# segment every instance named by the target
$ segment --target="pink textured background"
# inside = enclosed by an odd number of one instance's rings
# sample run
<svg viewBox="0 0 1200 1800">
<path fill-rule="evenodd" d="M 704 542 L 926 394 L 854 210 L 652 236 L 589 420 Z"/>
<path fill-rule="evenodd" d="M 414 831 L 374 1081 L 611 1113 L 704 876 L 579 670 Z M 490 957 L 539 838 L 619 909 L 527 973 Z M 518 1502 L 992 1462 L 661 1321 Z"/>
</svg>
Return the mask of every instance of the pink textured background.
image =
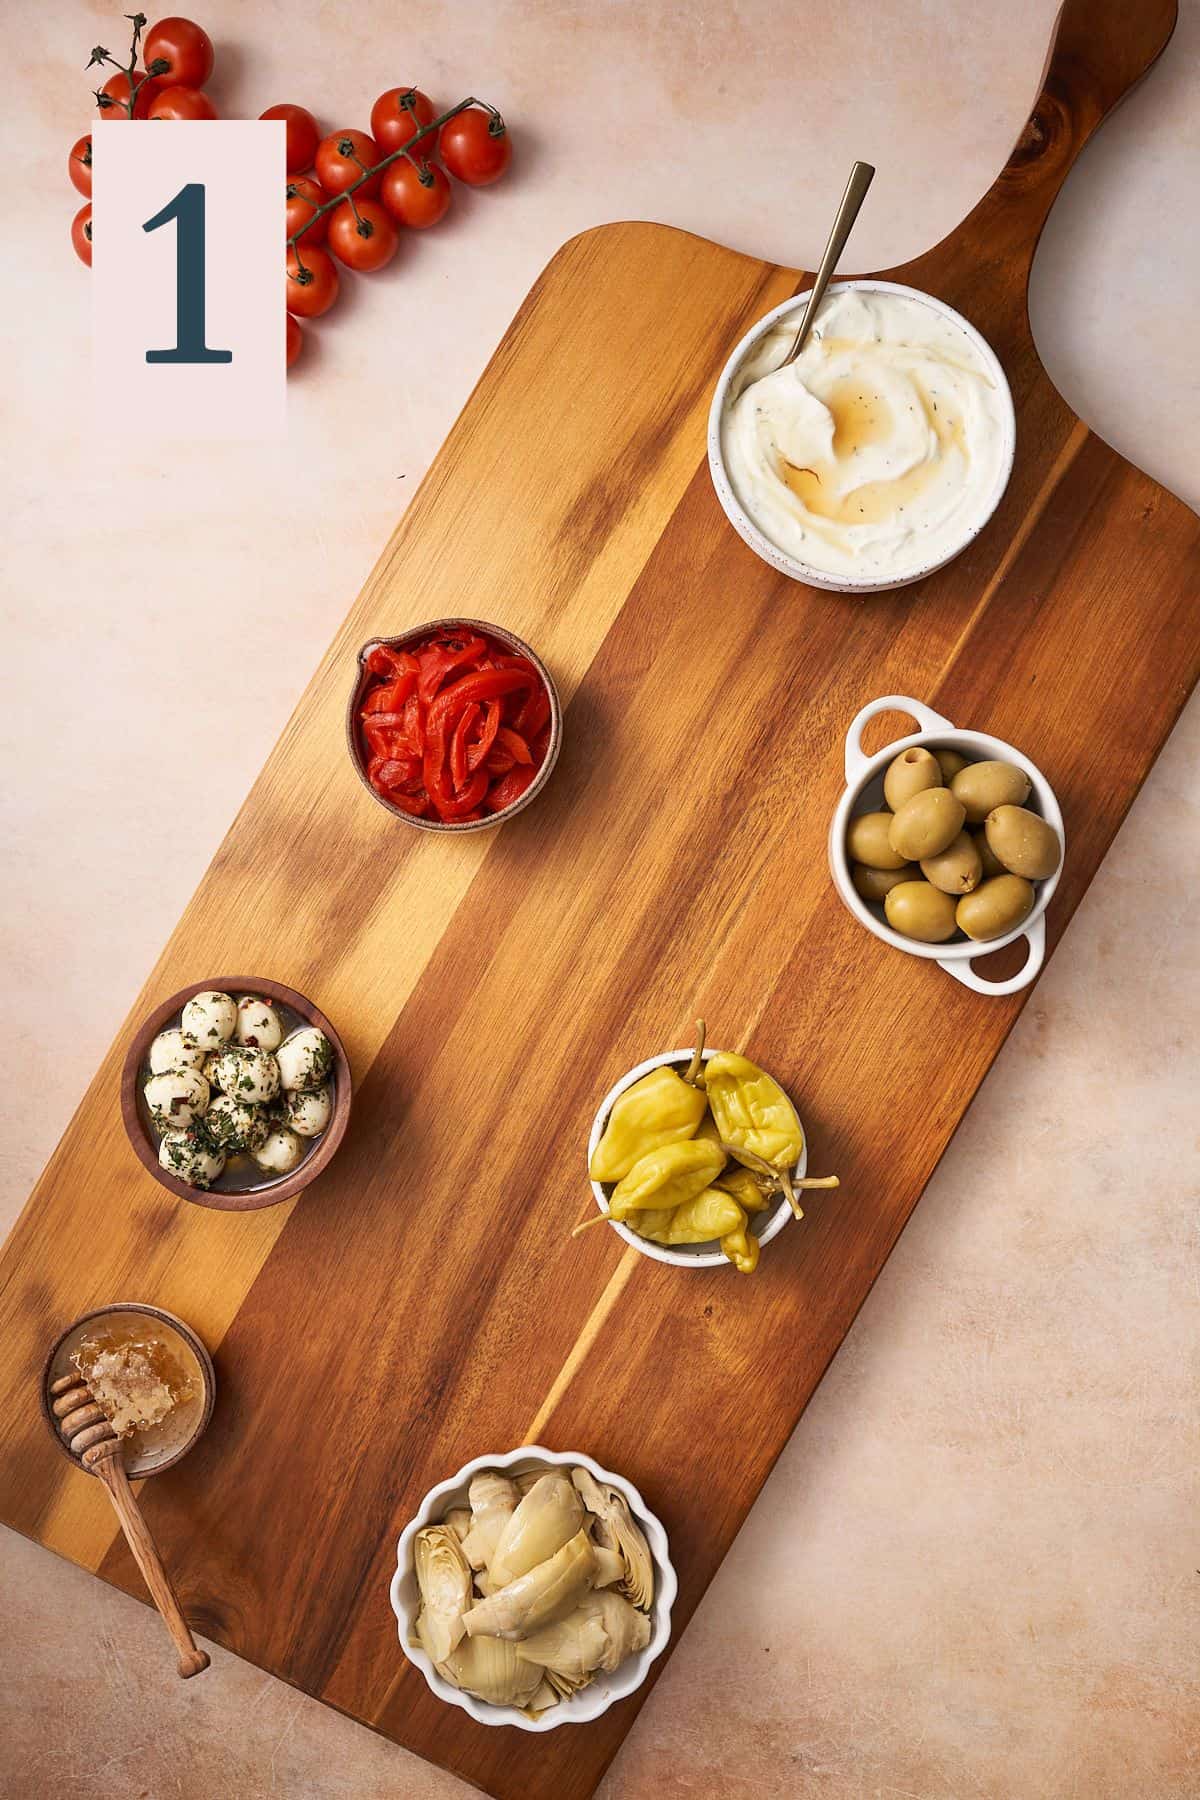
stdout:
<svg viewBox="0 0 1200 1800">
<path fill-rule="evenodd" d="M 88 122 L 85 55 L 95 41 L 118 42 L 117 8 L 14 0 L 5 19 L 23 60 L 6 105 L 22 166 L 7 186 L 5 684 L 3 763 L 6 1088 L 0 1226 L 14 1216 L 140 980 L 191 892 L 325 645 L 528 285 L 564 237 L 603 218 L 656 217 L 760 254 L 811 264 L 853 155 L 880 166 L 853 248 L 856 267 L 892 264 L 942 236 L 990 181 L 1022 121 L 1042 64 L 1054 0 L 811 3 L 435 0 L 420 8 L 218 2 L 202 12 L 219 45 L 214 97 L 230 117 L 298 98 L 331 125 L 361 122 L 382 86 L 413 79 L 447 102 L 475 88 L 504 107 L 518 148 L 513 178 L 491 192 L 456 197 L 455 217 L 342 302 L 290 394 L 289 441 L 259 450 L 120 443 L 88 427 L 87 278 L 70 251 L 66 149 Z M 1198 1485 L 1196 1060 L 1199 710 L 1187 712 L 1047 974 L 605 1785 L 610 1800 L 1179 1800 L 1200 1794 Z M 29 1800 L 113 1790 L 181 1800 L 390 1800 L 466 1794 L 460 1784 L 222 1652 L 202 1679 L 179 1687 L 153 1614 L 14 1536 L 0 1533 L 0 1793 Z M 1031 312 L 1044 360 L 1072 403 L 1111 441 L 1190 501 L 1200 504 L 1200 232 L 1200 16 L 1189 0 L 1168 57 L 1088 151 L 1051 220 L 1035 271 Z"/>
</svg>

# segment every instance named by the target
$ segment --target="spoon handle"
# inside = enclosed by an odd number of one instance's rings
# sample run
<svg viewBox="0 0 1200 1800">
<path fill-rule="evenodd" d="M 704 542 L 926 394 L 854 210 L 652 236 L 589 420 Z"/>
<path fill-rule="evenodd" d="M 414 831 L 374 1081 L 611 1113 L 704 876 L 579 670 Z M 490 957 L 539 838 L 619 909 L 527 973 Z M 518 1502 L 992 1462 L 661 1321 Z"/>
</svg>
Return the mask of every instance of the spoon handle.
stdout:
<svg viewBox="0 0 1200 1800">
<path fill-rule="evenodd" d="M 123 1463 L 119 1441 L 110 1438 L 85 1453 L 83 1460 L 106 1486 L 126 1539 L 156 1607 L 163 1619 L 177 1651 L 179 1676 L 185 1679 L 209 1667 L 210 1657 L 196 1645 L 158 1551 L 132 1490 Z"/>
<path fill-rule="evenodd" d="M 853 166 L 832 227 L 796 337 L 781 366 L 791 362 L 801 353 L 807 339 L 810 329 L 875 173 L 874 166 L 857 160 Z"/>
</svg>

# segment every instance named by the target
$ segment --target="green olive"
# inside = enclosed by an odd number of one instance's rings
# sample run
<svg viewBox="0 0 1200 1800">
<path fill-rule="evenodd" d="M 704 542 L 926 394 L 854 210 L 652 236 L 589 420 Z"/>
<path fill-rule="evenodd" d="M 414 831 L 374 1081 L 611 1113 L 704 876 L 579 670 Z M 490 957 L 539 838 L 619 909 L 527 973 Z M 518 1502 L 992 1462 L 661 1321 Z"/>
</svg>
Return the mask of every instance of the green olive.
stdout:
<svg viewBox="0 0 1200 1800">
<path fill-rule="evenodd" d="M 933 751 L 940 768 L 943 784 L 950 787 L 956 774 L 967 766 L 966 760 L 960 753 L 946 749 L 937 749 Z"/>
<path fill-rule="evenodd" d="M 1008 872 L 992 851 L 986 837 L 986 827 L 980 827 L 970 834 L 980 856 L 984 880 L 988 879 Z"/>
<path fill-rule="evenodd" d="M 1034 891 L 1029 882 L 1014 874 L 1005 874 L 983 882 L 978 888 L 958 901 L 955 915 L 958 927 L 975 941 L 985 941 L 1001 936 L 1017 928 L 1027 917 L 1034 905 Z"/>
<path fill-rule="evenodd" d="M 846 849 L 851 859 L 874 869 L 887 871 L 901 869 L 909 859 L 893 850 L 889 842 L 889 831 L 894 816 L 888 812 L 868 812 L 851 819 L 846 832 Z"/>
<path fill-rule="evenodd" d="M 1061 845 L 1056 831 L 1040 816 L 1021 806 L 1004 804 L 990 812 L 985 823 L 986 841 L 994 856 L 1006 870 L 1030 880 L 1046 879 L 1058 869 L 1061 855 Z"/>
<path fill-rule="evenodd" d="M 972 892 L 982 879 L 982 862 L 978 849 L 969 834 L 961 830 L 948 848 L 935 857 L 923 859 L 920 864 L 921 871 L 927 880 L 944 893 L 957 897 Z"/>
<path fill-rule="evenodd" d="M 951 790 L 964 806 L 967 822 L 981 825 L 990 811 L 1003 804 L 1022 805 L 1028 797 L 1031 784 L 1024 772 L 1011 764 L 1000 761 L 983 761 L 965 766 L 952 779 Z"/>
<path fill-rule="evenodd" d="M 903 935 L 926 943 L 941 943 L 952 937 L 956 930 L 956 911 L 954 899 L 922 879 L 901 882 L 886 895 L 884 904 L 887 921 L 892 928 Z"/>
<path fill-rule="evenodd" d="M 862 863 L 854 863 L 851 868 L 851 881 L 859 896 L 870 902 L 882 902 L 890 889 L 902 882 L 918 879 L 918 872 L 914 865 L 906 864 L 896 870 L 881 870 Z"/>
<path fill-rule="evenodd" d="M 884 798 L 893 812 L 898 812 L 905 802 L 915 794 L 943 784 L 940 768 L 934 755 L 919 746 L 913 746 L 898 755 L 888 767 L 884 777 Z"/>
<path fill-rule="evenodd" d="M 891 821 L 888 837 L 892 851 L 906 860 L 916 861 L 937 856 L 955 840 L 964 824 L 964 807 L 949 789 L 940 786 L 923 790 L 909 799 Z"/>
</svg>

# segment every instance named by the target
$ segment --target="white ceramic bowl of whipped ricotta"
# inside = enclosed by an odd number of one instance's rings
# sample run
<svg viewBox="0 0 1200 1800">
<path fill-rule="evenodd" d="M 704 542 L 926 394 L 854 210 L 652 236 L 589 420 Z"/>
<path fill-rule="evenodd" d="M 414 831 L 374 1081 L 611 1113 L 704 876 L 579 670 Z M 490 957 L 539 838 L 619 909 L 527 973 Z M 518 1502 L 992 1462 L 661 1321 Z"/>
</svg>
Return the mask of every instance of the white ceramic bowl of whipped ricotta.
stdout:
<svg viewBox="0 0 1200 1800">
<path fill-rule="evenodd" d="M 831 284 L 801 356 L 785 368 L 779 366 L 790 345 L 808 294 L 792 297 L 760 320 L 738 345 L 721 375 L 710 410 L 708 448 L 713 483 L 727 516 L 746 543 L 774 569 L 808 585 L 846 592 L 880 591 L 917 581 L 957 556 L 987 523 L 1006 489 L 1015 450 L 1015 420 L 1010 390 L 999 361 L 983 337 L 954 308 L 918 290 L 888 281 L 862 280 Z"/>
</svg>

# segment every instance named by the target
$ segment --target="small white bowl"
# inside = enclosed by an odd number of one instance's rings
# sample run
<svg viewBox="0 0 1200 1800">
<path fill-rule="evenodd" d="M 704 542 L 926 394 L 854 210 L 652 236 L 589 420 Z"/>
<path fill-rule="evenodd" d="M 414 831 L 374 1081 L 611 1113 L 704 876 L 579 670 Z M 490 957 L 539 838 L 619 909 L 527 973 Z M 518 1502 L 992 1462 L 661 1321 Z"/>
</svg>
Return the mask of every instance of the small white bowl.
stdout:
<svg viewBox="0 0 1200 1800">
<path fill-rule="evenodd" d="M 938 298 L 907 285 L 881 280 L 865 279 L 831 283 L 828 296 L 850 291 L 899 294 L 917 300 L 955 323 L 968 336 L 995 385 L 1003 407 L 1005 436 L 998 479 L 992 493 L 973 526 L 950 551 L 899 577 L 861 579 L 813 568 L 784 551 L 761 531 L 740 504 L 726 469 L 720 429 L 730 386 L 748 354 L 779 321 L 801 311 L 809 299 L 809 291 L 786 300 L 757 322 L 736 346 L 718 381 L 710 410 L 707 442 L 710 471 L 720 504 L 739 535 L 763 561 L 795 581 L 831 591 L 857 594 L 890 590 L 922 580 L 961 553 L 986 525 L 1002 499 L 1010 477 L 1015 452 L 1016 424 L 1011 392 L 1003 368 L 988 342 L 964 316 Z"/>
<path fill-rule="evenodd" d="M 641 1236 L 623 1223 L 609 1219 L 610 1226 L 625 1242 L 647 1257 L 678 1267 L 691 1268 L 734 1267 L 717 1244 L 710 1248 L 703 1244 L 674 1247 L 663 1246 Z M 665 1064 L 688 1065 L 692 1055 L 690 1048 L 668 1052 L 646 1060 L 623 1076 L 604 1098 L 594 1120 L 588 1143 L 588 1165 L 603 1133 L 616 1100 L 630 1086 L 644 1075 Z M 747 1223 L 762 1247 L 774 1239 L 793 1216 L 786 1196 L 781 1195 L 774 1208 L 752 1216 Z M 608 1197 L 601 1183 L 589 1180 L 600 1213 L 608 1215 Z M 803 1146 L 794 1174 L 802 1177 L 807 1171 L 807 1136 L 801 1123 Z M 709 1049 L 703 1053 L 704 1064 L 719 1052 Z"/>
<path fill-rule="evenodd" d="M 399 1538 L 396 1570 L 390 1585 L 390 1600 L 398 1622 L 399 1643 L 405 1656 L 421 1672 L 433 1693 L 486 1726 L 513 1726 L 525 1732 L 543 1733 L 565 1724 L 581 1724 L 594 1719 L 641 1686 L 651 1666 L 670 1640 L 670 1614 L 677 1592 L 677 1579 L 670 1560 L 666 1532 L 633 1483 L 607 1470 L 582 1452 L 556 1452 L 535 1445 L 474 1459 L 429 1492 Z M 515 1477 L 539 1465 L 586 1468 L 599 1483 L 619 1490 L 646 1537 L 654 1565 L 655 1591 L 650 1615 L 651 1637 L 645 1649 L 627 1658 L 613 1674 L 598 1671 L 586 1688 L 532 1718 L 516 1707 L 489 1704 L 453 1686 L 439 1674 L 419 1644 L 411 1642 L 421 1599 L 413 1565 L 413 1541 L 420 1528 L 441 1520 L 450 1509 L 467 1506 L 470 1480 L 481 1470 L 500 1470 Z"/>
<path fill-rule="evenodd" d="M 857 714 L 847 733 L 845 748 L 846 788 L 834 813 L 827 845 L 831 872 L 840 897 L 857 919 L 878 938 L 909 955 L 930 959 L 977 993 L 1000 996 L 1017 992 L 1033 981 L 1043 963 L 1045 944 L 1044 914 L 1058 884 L 1065 857 L 1065 833 L 1061 811 L 1051 787 L 1039 769 L 1025 755 L 1003 740 L 979 732 L 959 730 L 946 718 L 911 696 L 893 695 L 874 700 Z M 1030 809 L 1038 812 L 1058 833 L 1063 853 L 1056 873 L 1035 885 L 1035 906 L 1020 927 L 986 943 L 967 940 L 928 945 L 900 935 L 887 924 L 882 907 L 865 902 L 853 887 L 844 839 L 849 820 L 857 811 L 882 809 L 882 778 L 893 758 L 911 746 L 956 750 L 970 761 L 999 760 L 1017 765 L 1031 781 Z M 907 713 L 919 723 L 920 731 L 897 739 L 870 757 L 861 750 L 862 730 L 870 719 L 885 711 Z M 989 981 L 971 969 L 971 958 L 985 956 L 1023 937 L 1028 945 L 1026 962 L 1017 974 L 1003 981 Z"/>
</svg>

